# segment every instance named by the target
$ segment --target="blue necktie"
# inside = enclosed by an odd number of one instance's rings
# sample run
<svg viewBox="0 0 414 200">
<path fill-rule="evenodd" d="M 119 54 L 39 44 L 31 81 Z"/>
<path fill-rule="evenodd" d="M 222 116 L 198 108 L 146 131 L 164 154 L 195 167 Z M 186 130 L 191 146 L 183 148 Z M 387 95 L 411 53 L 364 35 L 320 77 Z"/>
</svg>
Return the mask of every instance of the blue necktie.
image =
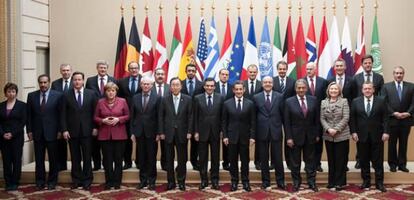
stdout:
<svg viewBox="0 0 414 200">
<path fill-rule="evenodd" d="M 189 82 L 189 95 L 192 96 L 193 96 L 194 87 L 193 86 L 193 82 L 191 79 Z"/>
<path fill-rule="evenodd" d="M 402 83 L 398 82 L 397 87 L 398 96 L 400 101 L 402 100 L 402 91 L 401 84 Z"/>
<path fill-rule="evenodd" d="M 79 107 L 82 107 L 82 101 L 81 92 L 82 91 L 78 90 L 77 102 Z"/>
<path fill-rule="evenodd" d="M 135 80 L 136 82 L 135 78 L 132 78 L 131 89 L 131 93 L 135 93 L 136 91 Z"/>
<path fill-rule="evenodd" d="M 64 90 L 62 91 L 66 92 L 68 89 L 68 80 L 65 80 Z"/>
<path fill-rule="evenodd" d="M 265 105 L 266 110 L 269 111 L 271 110 L 271 107 L 270 94 L 266 94 L 266 98 Z"/>
</svg>

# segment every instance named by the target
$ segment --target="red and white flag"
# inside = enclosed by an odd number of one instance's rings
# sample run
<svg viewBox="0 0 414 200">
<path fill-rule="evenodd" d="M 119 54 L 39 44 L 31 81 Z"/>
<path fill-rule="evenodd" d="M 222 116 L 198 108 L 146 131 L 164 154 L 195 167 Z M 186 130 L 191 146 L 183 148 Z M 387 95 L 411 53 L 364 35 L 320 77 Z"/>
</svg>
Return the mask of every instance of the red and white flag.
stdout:
<svg viewBox="0 0 414 200">
<path fill-rule="evenodd" d="M 142 71 L 142 75 L 147 75 L 152 76 L 153 71 L 153 65 L 154 59 L 151 39 L 149 26 L 148 21 L 148 17 L 146 17 L 145 20 L 144 29 L 142 39 L 140 57 L 139 63 L 141 67 Z"/>
<path fill-rule="evenodd" d="M 154 63 L 154 67 L 153 71 L 155 71 L 156 68 L 163 68 L 165 72 L 165 74 L 168 74 L 168 56 L 167 52 L 166 45 L 164 30 L 163 21 L 162 16 L 160 16 L 158 29 L 157 42 L 155 48 Z"/>
</svg>

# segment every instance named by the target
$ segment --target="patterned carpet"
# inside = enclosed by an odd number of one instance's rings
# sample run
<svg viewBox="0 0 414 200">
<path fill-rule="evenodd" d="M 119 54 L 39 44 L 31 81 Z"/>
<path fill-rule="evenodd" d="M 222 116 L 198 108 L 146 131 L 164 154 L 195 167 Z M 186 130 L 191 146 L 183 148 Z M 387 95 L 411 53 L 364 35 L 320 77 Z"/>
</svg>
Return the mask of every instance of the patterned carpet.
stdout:
<svg viewBox="0 0 414 200">
<path fill-rule="evenodd" d="M 414 185 L 386 185 L 388 192 L 382 193 L 372 188 L 369 190 L 360 190 L 357 185 L 350 185 L 345 190 L 338 192 L 329 190 L 320 185 L 320 192 L 315 192 L 302 188 L 298 193 L 291 193 L 291 184 L 288 188 L 288 191 L 284 191 L 273 188 L 265 191 L 260 189 L 260 185 L 256 184 L 252 185 L 252 192 L 244 192 L 239 184 L 239 190 L 234 192 L 230 192 L 230 184 L 221 185 L 220 190 L 215 190 L 207 189 L 203 191 L 198 191 L 198 184 L 188 184 L 185 192 L 177 190 L 170 191 L 166 191 L 166 184 L 158 185 L 155 191 L 143 190 L 139 190 L 135 189 L 136 184 L 132 185 L 124 184 L 120 190 L 103 190 L 103 185 L 93 185 L 90 191 L 78 190 L 71 190 L 69 185 L 61 185 L 57 186 L 56 190 L 48 191 L 49 190 L 37 191 L 33 185 L 24 185 L 20 187 L 18 191 L 7 192 L 2 189 L 0 191 L 0 199 L 17 199 L 40 200 L 57 200 L 76 199 L 80 200 L 87 199 L 97 199 L 114 200 L 125 199 L 129 200 L 136 199 L 164 199 L 187 200 L 222 199 L 246 199 L 250 200 L 273 199 L 313 199 L 317 200 L 332 199 L 378 199 L 397 200 L 414 199 Z"/>
</svg>

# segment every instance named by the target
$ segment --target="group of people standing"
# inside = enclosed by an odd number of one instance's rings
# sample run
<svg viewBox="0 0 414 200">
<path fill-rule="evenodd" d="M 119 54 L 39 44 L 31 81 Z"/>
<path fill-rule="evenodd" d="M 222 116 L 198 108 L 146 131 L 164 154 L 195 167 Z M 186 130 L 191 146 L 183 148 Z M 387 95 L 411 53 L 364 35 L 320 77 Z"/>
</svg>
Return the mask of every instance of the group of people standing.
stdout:
<svg viewBox="0 0 414 200">
<path fill-rule="evenodd" d="M 254 144 L 254 165 L 261 173 L 263 190 L 271 187 L 270 170 L 275 169 L 277 187 L 286 191 L 283 156 L 291 173 L 294 191 L 298 191 L 302 183 L 300 172 L 303 154 L 307 183 L 310 189 L 317 191 L 316 174 L 321 171 L 321 158 L 324 140 L 328 159 L 329 172 L 327 188 L 342 190 L 347 184 L 346 178 L 350 138 L 357 142 L 357 168 L 361 168 L 362 189 L 370 188 L 370 161 L 375 171 L 375 187 L 385 193 L 383 181 L 384 142 L 389 140 L 388 161 L 391 172 L 398 170 L 407 172 L 407 143 L 414 113 L 414 84 L 404 81 L 404 68 L 400 66 L 394 68 L 393 73 L 394 80 L 385 84 L 382 76 L 372 71 L 373 56 L 367 55 L 361 61 L 364 71 L 352 77 L 345 76 L 346 62 L 339 58 L 335 63 L 336 76 L 328 80 L 316 76 L 316 63 L 308 63 L 306 67 L 307 74 L 304 79 L 294 80 L 286 76 L 288 64 L 281 60 L 277 65 L 278 76 L 257 79 L 257 65 L 250 65 L 247 70 L 249 79 L 229 84 L 229 72 L 226 68 L 219 71 L 219 82 L 210 77 L 201 82 L 195 79 L 196 67 L 193 63 L 186 66 L 187 79 L 172 78 L 169 84 L 165 84 L 165 72 L 162 68 L 154 69 L 154 77 L 140 76 L 138 62 L 128 63 L 129 77 L 117 80 L 107 74 L 108 64 L 100 60 L 96 66 L 98 74 L 85 80 L 83 72 L 73 72 L 69 64 L 60 65 L 61 78 L 51 82 L 49 75 L 40 75 L 38 79 L 39 89 L 29 94 L 25 103 L 17 99 L 18 85 L 8 82 L 3 89 L 7 100 L 0 104 L 0 126 L 1 144 L 6 190 L 17 190 L 20 178 L 25 125 L 28 139 L 34 141 L 37 189 L 55 189 L 59 171 L 67 169 L 67 143 L 70 150 L 72 189 L 80 187 L 88 191 L 93 180 L 93 170 L 99 170 L 102 164 L 105 171 L 105 189 L 120 188 L 122 180 L 122 170 L 132 167 L 132 150 L 136 148 L 135 166 L 140 169 L 138 189 L 154 190 L 157 177 L 156 158 L 160 144 L 161 168 L 167 172 L 167 189 L 186 189 L 187 160 L 200 174 L 200 191 L 210 185 L 212 189 L 219 189 L 220 147 L 222 154 L 222 167 L 231 173 L 231 191 L 237 191 L 240 178 L 244 191 L 251 191 L 249 180 L 250 147 Z M 46 150 L 49 163 L 49 173 L 46 181 L 45 162 Z M 187 145 L 191 143 L 189 160 Z M 178 166 L 173 166 L 176 158 Z M 210 170 L 208 167 L 210 152 Z M 241 166 L 239 173 L 239 159 Z"/>
</svg>

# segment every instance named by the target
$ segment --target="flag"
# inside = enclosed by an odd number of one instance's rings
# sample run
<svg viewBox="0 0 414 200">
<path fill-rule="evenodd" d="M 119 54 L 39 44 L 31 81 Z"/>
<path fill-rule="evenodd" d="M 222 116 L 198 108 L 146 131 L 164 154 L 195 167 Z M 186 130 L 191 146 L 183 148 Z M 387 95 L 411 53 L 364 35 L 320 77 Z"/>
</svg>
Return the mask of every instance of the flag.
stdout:
<svg viewBox="0 0 414 200">
<path fill-rule="evenodd" d="M 305 44 L 304 32 L 303 30 L 302 19 L 300 15 L 296 33 L 295 42 L 295 49 L 296 61 L 297 79 L 300 79 L 306 76 L 306 66 L 308 58 L 307 59 L 307 54 Z"/>
<path fill-rule="evenodd" d="M 153 71 L 153 63 L 154 59 L 151 39 L 149 26 L 148 21 L 148 17 L 145 18 L 144 30 L 142 38 L 142 44 L 140 54 L 140 58 L 139 63 L 141 67 L 143 74 L 143 75 L 147 75 L 151 76 Z"/>
<path fill-rule="evenodd" d="M 314 18 L 312 14 L 308 29 L 308 31 L 306 39 L 306 50 L 308 58 L 308 60 L 306 61 L 310 62 L 317 63 L 317 53 L 316 42 L 316 38 L 314 24 Z"/>
<path fill-rule="evenodd" d="M 216 72 L 215 76 L 215 80 L 218 81 L 219 79 L 218 73 L 220 69 L 224 68 L 228 69 L 229 63 L 230 63 L 230 59 L 232 52 L 231 46 L 232 42 L 230 25 L 230 21 L 228 17 L 229 16 L 227 16 L 225 33 L 222 45 L 222 50 L 220 55 L 220 59 L 218 64 L 218 68 L 217 70 L 213 70 L 213 72 Z"/>
<path fill-rule="evenodd" d="M 232 84 L 237 80 L 240 80 L 241 73 L 243 64 L 244 56 L 243 35 L 241 21 L 241 19 L 239 15 L 236 33 L 234 42 L 232 46 L 232 50 L 231 57 L 228 69 L 229 69 L 229 83 Z"/>
<path fill-rule="evenodd" d="M 243 66 L 240 80 L 248 80 L 247 67 L 252 64 L 258 65 L 258 54 L 256 45 L 256 41 L 254 23 L 253 16 L 251 16 L 250 21 L 248 36 L 245 51 L 245 56 L 243 62 Z M 259 74 L 258 77 L 260 77 Z"/>
<path fill-rule="evenodd" d="M 182 46 L 180 33 L 178 17 L 176 15 L 174 29 L 170 54 L 171 52 L 167 80 L 168 84 L 173 77 L 177 77 L 179 73 L 179 69 L 182 51 Z"/>
<path fill-rule="evenodd" d="M 334 77 L 335 75 L 333 66 L 334 66 L 335 59 L 336 61 L 341 55 L 341 49 L 339 35 L 337 21 L 337 19 L 335 15 L 333 17 L 333 21 L 332 21 L 330 33 L 329 32 L 330 37 L 328 41 L 329 45 L 330 55 L 330 69 L 326 77 L 323 78 L 328 79 Z"/>
<path fill-rule="evenodd" d="M 296 68 L 295 55 L 295 48 L 294 44 L 293 37 L 291 22 L 291 16 L 289 16 L 287 25 L 284 43 L 283 52 L 283 56 L 284 60 L 288 63 L 288 67 L 287 76 L 288 76 L 295 79 L 297 78 Z"/>
<path fill-rule="evenodd" d="M 352 45 L 351 40 L 349 27 L 348 18 L 349 17 L 345 16 L 344 25 L 342 34 L 341 45 L 341 56 L 343 60 L 344 58 L 346 65 L 346 75 L 351 76 L 355 75 L 354 74 L 352 51 Z"/>
<path fill-rule="evenodd" d="M 127 69 L 125 69 L 126 58 L 127 54 L 127 50 L 126 35 L 125 30 L 124 19 L 122 16 L 121 19 L 119 30 L 117 45 L 116 57 L 115 61 L 114 74 L 115 78 L 120 78 L 124 77 L 127 73 L 128 72 Z"/>
<path fill-rule="evenodd" d="M 197 64 L 198 72 L 196 75 L 198 80 L 202 80 L 204 79 L 203 77 L 205 69 L 205 61 L 207 57 L 208 49 L 207 44 L 207 40 L 205 32 L 205 27 L 204 18 L 202 17 L 201 19 L 200 26 L 198 43 L 197 48 L 197 55 L 196 60 Z"/>
<path fill-rule="evenodd" d="M 214 78 L 217 71 L 219 65 L 218 64 L 220 54 L 219 50 L 218 39 L 217 30 L 216 30 L 214 17 L 213 15 L 211 22 L 209 34 L 208 43 L 208 51 L 206 61 L 205 59 L 206 67 L 204 77 L 210 77 Z"/>
<path fill-rule="evenodd" d="M 139 62 L 140 56 L 141 45 L 137 27 L 135 17 L 135 15 L 132 20 L 131 28 L 129 38 L 128 45 L 127 49 L 128 48 L 125 65 L 125 70 L 128 70 L 128 64 L 133 61 L 138 62 Z M 128 76 L 128 72 L 127 74 L 124 74 L 124 77 Z"/>
<path fill-rule="evenodd" d="M 355 74 L 362 72 L 361 61 L 362 57 L 364 57 L 366 53 L 365 48 L 365 42 L 364 23 L 364 19 L 362 15 L 360 18 L 360 20 L 357 33 L 357 40 L 356 47 L 354 55 L 354 70 Z"/>
<path fill-rule="evenodd" d="M 183 45 L 183 49 L 182 54 L 179 71 L 179 77 L 182 81 L 183 80 L 186 78 L 186 74 L 185 69 L 187 65 L 191 63 L 192 64 L 196 65 L 195 58 L 195 53 L 193 45 L 192 36 L 191 23 L 190 16 L 188 16 Z M 199 73 L 198 69 L 197 68 L 197 73 Z"/>
<path fill-rule="evenodd" d="M 273 76 L 277 76 L 278 74 L 277 70 L 277 66 L 276 66 L 279 61 L 283 60 L 281 44 L 279 22 L 279 17 L 276 18 L 274 33 L 273 48 Z"/>
<path fill-rule="evenodd" d="M 377 16 L 375 16 L 374 21 L 372 34 L 371 43 L 371 47 L 370 54 L 373 56 L 374 60 L 373 67 L 373 71 L 379 73 L 379 74 L 383 74 L 383 72 L 381 60 L 381 52 L 379 40 L 378 26 L 377 21 Z"/>
<path fill-rule="evenodd" d="M 157 42 L 155 47 L 154 64 L 154 68 L 153 70 L 154 72 L 156 68 L 163 68 L 166 74 L 168 74 L 168 57 L 167 53 L 165 37 L 164 30 L 163 21 L 162 16 L 160 16 L 159 23 L 157 39 Z"/>
<path fill-rule="evenodd" d="M 257 77 L 262 78 L 266 76 L 270 76 L 273 77 L 273 71 L 272 50 L 273 48 L 270 40 L 270 36 L 268 24 L 267 16 L 265 16 L 265 19 L 262 32 L 260 45 L 259 46 L 258 59 L 259 57 L 259 70 L 260 74 Z"/>
<path fill-rule="evenodd" d="M 331 66 L 330 63 L 330 53 L 328 41 L 329 40 L 326 22 L 326 18 L 324 15 L 320 34 L 319 44 L 318 55 L 318 76 L 325 77 L 326 77 L 327 74 Z"/>
</svg>

